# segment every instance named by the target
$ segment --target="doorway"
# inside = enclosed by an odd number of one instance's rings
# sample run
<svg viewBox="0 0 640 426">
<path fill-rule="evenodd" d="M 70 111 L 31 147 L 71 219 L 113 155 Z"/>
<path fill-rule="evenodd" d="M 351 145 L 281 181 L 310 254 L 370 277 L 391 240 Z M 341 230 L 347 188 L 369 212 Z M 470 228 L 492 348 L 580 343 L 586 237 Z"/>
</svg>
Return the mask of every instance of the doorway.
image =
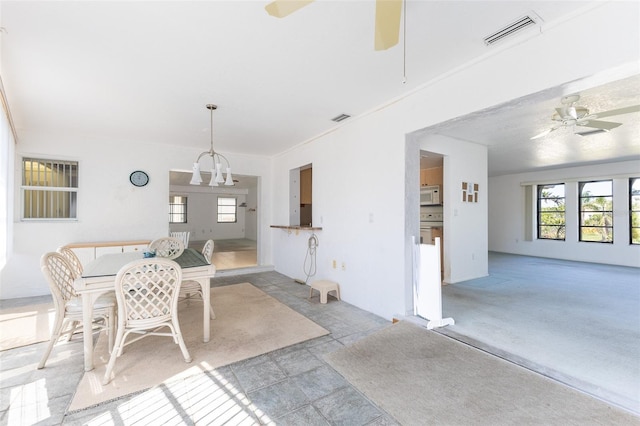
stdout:
<svg viewBox="0 0 640 426">
<path fill-rule="evenodd" d="M 179 198 L 184 204 L 184 216 L 176 218 L 174 214 L 168 221 L 168 232 L 189 232 L 189 247 L 200 251 L 208 239 L 214 240 L 214 249 L 212 260 L 218 271 L 258 266 L 258 221 L 257 217 L 258 201 L 258 176 L 234 175 L 234 186 L 226 186 L 212 187 L 205 184 L 197 185 L 190 185 L 191 173 L 179 171 L 170 171 L 170 199 Z M 209 182 L 208 172 L 202 172 L 203 182 Z"/>
<path fill-rule="evenodd" d="M 435 244 L 435 238 L 440 238 L 440 248 L 441 278 L 444 279 L 444 212 L 443 208 L 444 186 L 444 159 L 442 155 L 437 153 L 421 150 L 420 153 L 420 187 L 421 191 L 420 202 L 420 235 L 421 243 L 426 244 Z M 437 196 L 431 195 L 437 191 Z M 430 197 L 425 197 L 427 193 Z"/>
</svg>

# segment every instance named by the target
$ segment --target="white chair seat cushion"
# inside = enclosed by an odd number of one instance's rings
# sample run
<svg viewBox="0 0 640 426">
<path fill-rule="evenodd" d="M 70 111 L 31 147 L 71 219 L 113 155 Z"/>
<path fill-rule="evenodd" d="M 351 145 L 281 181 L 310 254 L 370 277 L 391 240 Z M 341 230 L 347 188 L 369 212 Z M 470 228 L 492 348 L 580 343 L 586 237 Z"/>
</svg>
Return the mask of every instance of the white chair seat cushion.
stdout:
<svg viewBox="0 0 640 426">
<path fill-rule="evenodd" d="M 95 302 L 93 306 L 94 310 L 95 311 L 116 306 L 116 298 L 115 293 L 112 291 L 99 296 Z M 82 302 L 80 298 L 75 298 L 65 304 L 66 312 L 71 313 L 82 313 Z"/>
</svg>

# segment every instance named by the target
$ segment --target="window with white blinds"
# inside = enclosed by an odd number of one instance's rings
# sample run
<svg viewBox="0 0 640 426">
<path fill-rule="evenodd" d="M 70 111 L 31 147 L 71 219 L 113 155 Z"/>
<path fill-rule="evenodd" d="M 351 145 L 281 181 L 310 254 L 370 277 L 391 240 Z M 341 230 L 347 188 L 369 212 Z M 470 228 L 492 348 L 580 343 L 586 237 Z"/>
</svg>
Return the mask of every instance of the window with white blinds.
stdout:
<svg viewBox="0 0 640 426">
<path fill-rule="evenodd" d="M 169 223 L 187 223 L 187 197 L 183 196 L 173 195 L 169 197 Z"/>
<path fill-rule="evenodd" d="M 217 223 L 237 223 L 237 210 L 236 203 L 237 199 L 234 197 L 218 197 L 217 202 L 217 206 L 218 210 L 217 215 Z"/>
<path fill-rule="evenodd" d="M 52 220 L 77 219 L 78 162 L 46 159 L 28 158 L 24 157 L 22 161 L 22 184 L 21 188 L 23 201 L 23 220 L 34 220 L 43 219 Z"/>
</svg>

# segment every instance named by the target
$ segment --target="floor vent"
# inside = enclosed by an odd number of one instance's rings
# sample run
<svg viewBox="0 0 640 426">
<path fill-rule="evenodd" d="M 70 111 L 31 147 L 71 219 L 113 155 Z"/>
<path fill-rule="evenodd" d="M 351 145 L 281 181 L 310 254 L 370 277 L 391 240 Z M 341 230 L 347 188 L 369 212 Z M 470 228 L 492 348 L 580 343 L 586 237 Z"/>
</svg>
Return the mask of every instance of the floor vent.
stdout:
<svg viewBox="0 0 640 426">
<path fill-rule="evenodd" d="M 536 20 L 529 15 L 523 17 L 508 25 L 502 29 L 484 38 L 484 41 L 487 46 L 491 45 L 519 31 L 528 27 L 537 25 Z"/>
<path fill-rule="evenodd" d="M 332 121 L 336 122 L 340 122 L 347 119 L 351 117 L 350 115 L 346 114 L 341 114 L 331 119 Z"/>
</svg>

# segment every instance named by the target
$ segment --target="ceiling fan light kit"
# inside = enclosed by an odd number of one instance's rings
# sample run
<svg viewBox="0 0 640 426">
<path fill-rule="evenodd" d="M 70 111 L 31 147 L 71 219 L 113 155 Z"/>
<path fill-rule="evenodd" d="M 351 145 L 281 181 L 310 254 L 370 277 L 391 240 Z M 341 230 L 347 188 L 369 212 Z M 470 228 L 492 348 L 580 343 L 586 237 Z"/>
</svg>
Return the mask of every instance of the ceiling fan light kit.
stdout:
<svg viewBox="0 0 640 426">
<path fill-rule="evenodd" d="M 192 176 L 190 183 L 192 185 L 199 185 L 203 182 L 200 170 L 200 159 L 205 156 L 210 156 L 212 160 L 211 177 L 209 184 L 209 186 L 219 186 L 219 183 L 223 183 L 227 186 L 233 186 L 234 182 L 232 176 L 229 162 L 225 156 L 214 151 L 213 144 L 213 111 L 217 109 L 217 106 L 212 104 L 207 104 L 206 108 L 210 110 L 211 116 L 211 141 L 210 150 L 201 153 L 193 165 Z M 226 179 L 224 179 L 222 169 L 223 162 L 224 160 L 226 171 Z"/>
<path fill-rule="evenodd" d="M 541 133 L 530 138 L 532 140 L 539 139 L 560 128 L 565 127 L 574 127 L 574 133 L 582 136 L 595 134 L 609 131 L 622 125 L 621 123 L 599 120 L 601 118 L 620 115 L 640 111 L 640 105 L 635 105 L 627 107 L 591 114 L 588 108 L 576 105 L 580 98 L 577 94 L 562 97 L 561 102 L 562 106 L 557 108 L 551 118 L 554 123 L 552 126 Z M 584 127 L 596 129 L 595 131 L 589 131 L 581 133 L 575 131 L 575 127 Z"/>
</svg>

